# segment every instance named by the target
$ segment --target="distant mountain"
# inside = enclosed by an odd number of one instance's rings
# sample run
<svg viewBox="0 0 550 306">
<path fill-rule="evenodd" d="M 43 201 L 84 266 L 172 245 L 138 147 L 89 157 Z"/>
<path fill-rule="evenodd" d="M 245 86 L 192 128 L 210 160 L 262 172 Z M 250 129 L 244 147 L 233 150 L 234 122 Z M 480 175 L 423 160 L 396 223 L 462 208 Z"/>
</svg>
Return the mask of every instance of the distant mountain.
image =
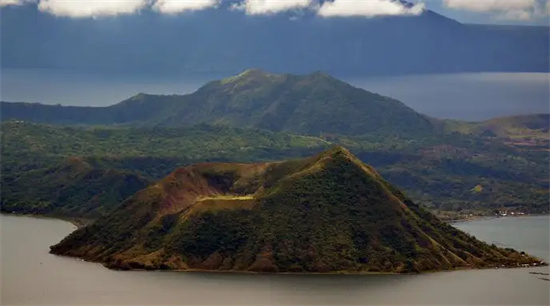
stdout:
<svg viewBox="0 0 550 306">
<path fill-rule="evenodd" d="M 524 133 L 528 134 L 537 133 L 544 135 L 549 136 L 550 118 L 550 114 L 534 114 L 530 115 L 524 115 L 501 117 L 481 122 L 474 130 L 476 133 L 485 133 L 489 132 L 497 136 L 507 136 L 520 134 Z"/>
<path fill-rule="evenodd" d="M 433 122 L 438 126 L 447 132 L 458 132 L 464 134 L 493 138 L 497 138 L 508 144 L 521 148 L 525 148 L 536 149 L 546 151 L 550 144 L 550 114 L 532 114 L 528 115 L 523 115 L 499 117 L 479 122 L 466 122 L 451 120 L 441 120 Z"/>
<path fill-rule="evenodd" d="M 302 15 L 284 14 L 269 16 L 248 16 L 241 12 L 226 9 L 208 10 L 175 16 L 168 16 L 148 11 L 135 15 L 112 18 L 84 19 L 62 18 L 39 12 L 35 5 L 3 7 L 0 11 L 1 45 L 0 63 L 2 68 L 55 68 L 104 73 L 155 73 L 210 72 L 236 73 L 253 66 L 276 72 L 306 73 L 319 70 L 342 76 L 359 75 L 391 75 L 411 73 L 442 73 L 492 71 L 549 71 L 549 27 L 469 25 L 460 23 L 428 10 L 417 16 L 397 16 L 370 18 L 353 17 L 347 18 L 323 18 L 306 11 Z"/>
<path fill-rule="evenodd" d="M 10 119 L 59 124 L 128 124 L 146 126 L 188 126 L 202 123 L 227 125 L 234 127 L 248 127 L 279 131 L 318 135 L 322 133 L 332 133 L 350 135 L 373 134 L 383 135 L 400 134 L 423 134 L 435 132 L 435 128 L 431 119 L 414 111 L 399 101 L 357 88 L 324 73 L 318 72 L 306 75 L 274 74 L 255 69 L 251 69 L 231 78 L 210 82 L 190 95 L 155 95 L 139 94 L 118 104 L 107 107 L 70 107 L 23 103 L 0 103 L 2 121 Z"/>
<path fill-rule="evenodd" d="M 51 248 L 51 253 L 78 257 L 103 263 L 109 268 L 122 269 L 158 269 L 275 272 L 411 272 L 449 270 L 457 268 L 481 268 L 540 264 L 540 260 L 511 249 L 504 249 L 488 245 L 442 222 L 407 198 L 404 194 L 388 183 L 371 167 L 363 163 L 342 147 L 336 147 L 307 159 L 257 164 L 200 164 L 178 169 L 155 184 L 136 193 L 112 213 L 92 224 L 76 231 Z"/>
</svg>

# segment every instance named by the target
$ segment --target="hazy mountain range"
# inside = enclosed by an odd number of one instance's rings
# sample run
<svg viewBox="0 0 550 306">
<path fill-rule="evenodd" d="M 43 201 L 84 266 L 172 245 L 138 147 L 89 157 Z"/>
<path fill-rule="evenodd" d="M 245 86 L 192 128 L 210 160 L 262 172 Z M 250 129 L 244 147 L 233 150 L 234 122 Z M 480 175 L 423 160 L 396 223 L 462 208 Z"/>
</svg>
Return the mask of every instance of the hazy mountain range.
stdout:
<svg viewBox="0 0 550 306">
<path fill-rule="evenodd" d="M 36 6 L 7 6 L 0 10 L 1 43 L 2 47 L 1 68 L 57 68 L 99 72 L 177 73 L 191 71 L 235 73 L 253 66 L 276 72 L 306 73 L 320 70 L 339 75 L 370 75 L 416 73 L 495 71 L 549 71 L 549 28 L 541 26 L 499 26 L 463 24 L 428 10 L 417 16 L 325 18 L 305 12 L 298 16 L 288 13 L 266 16 L 250 16 L 238 11 L 228 10 L 205 10 L 177 16 L 167 16 L 146 10 L 138 15 L 120 16 L 116 18 L 78 19 L 62 18 L 39 12 Z"/>
</svg>

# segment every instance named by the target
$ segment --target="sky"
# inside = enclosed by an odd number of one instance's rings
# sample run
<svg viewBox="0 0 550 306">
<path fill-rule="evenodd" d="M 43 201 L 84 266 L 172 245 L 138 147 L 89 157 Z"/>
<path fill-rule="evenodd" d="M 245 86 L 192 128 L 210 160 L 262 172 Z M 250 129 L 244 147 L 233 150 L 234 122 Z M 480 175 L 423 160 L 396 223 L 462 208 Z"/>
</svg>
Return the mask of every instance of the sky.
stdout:
<svg viewBox="0 0 550 306">
<path fill-rule="evenodd" d="M 396 0 L 222 0 L 0 0 L 0 7 L 16 5 L 36 5 L 41 12 L 61 17 L 74 18 L 94 18 L 101 17 L 114 18 L 119 15 L 132 14 L 137 14 L 145 10 L 152 10 L 161 14 L 182 15 L 195 11 L 207 9 L 225 9 L 243 12 L 248 15 L 271 15 L 291 11 L 309 10 L 323 18 L 334 18 L 359 17 L 370 18 L 378 16 L 401 15 L 418 15 L 428 9 L 465 23 L 543 25 L 549 25 L 550 5 L 550 0 L 408 0 L 413 4 L 407 6 Z M 222 1 L 231 1 L 231 5 L 222 5 Z"/>
</svg>

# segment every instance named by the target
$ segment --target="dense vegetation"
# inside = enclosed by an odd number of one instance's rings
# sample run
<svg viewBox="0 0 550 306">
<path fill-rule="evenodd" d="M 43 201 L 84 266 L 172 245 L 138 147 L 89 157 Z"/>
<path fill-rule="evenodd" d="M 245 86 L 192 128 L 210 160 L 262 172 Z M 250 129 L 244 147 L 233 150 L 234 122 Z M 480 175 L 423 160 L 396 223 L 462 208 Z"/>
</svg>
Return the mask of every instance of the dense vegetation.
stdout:
<svg viewBox="0 0 550 306">
<path fill-rule="evenodd" d="M 1 157 L 2 211 L 81 217 L 96 217 L 104 214 L 128 196 L 169 173 L 177 167 L 199 161 L 255 161 L 306 155 L 318 151 L 327 144 L 322 140 L 310 137 L 251 130 L 202 125 L 191 128 L 181 129 L 157 128 L 153 129 L 115 128 L 92 127 L 88 129 L 69 127 L 50 126 L 23 122 L 6 122 L 1 125 L 1 138 L 2 148 Z"/>
<path fill-rule="evenodd" d="M 539 260 L 510 249 L 505 250 L 484 243 L 439 221 L 382 178 L 373 168 L 363 163 L 343 147 L 335 147 L 318 155 L 304 159 L 282 162 L 251 164 L 232 164 L 214 163 L 200 164 L 178 169 L 160 181 L 126 200 L 110 214 L 88 226 L 77 230 L 51 249 L 54 254 L 77 256 L 89 260 L 101 262 L 111 268 L 124 269 L 194 269 L 272 272 L 409 272 L 445 270 L 464 267 L 485 267 L 539 264 Z"/>
<path fill-rule="evenodd" d="M 6 211 L 18 213 L 30 213 L 72 218 L 76 217 L 95 218 L 104 215 L 126 198 L 148 185 L 149 181 L 142 176 L 134 172 L 115 169 L 101 169 L 95 168 L 80 158 L 71 158 L 61 163 L 51 166 L 23 172 L 17 175 L 2 175 L 2 211 Z"/>
<path fill-rule="evenodd" d="M 548 151 L 537 147 L 519 147 L 504 143 L 499 139 L 490 139 L 458 134 L 421 138 L 409 143 L 404 139 L 383 144 L 375 149 L 363 149 L 355 150 L 361 159 L 375 165 L 388 180 L 407 191 L 413 199 L 429 207 L 444 210 L 513 209 L 529 212 L 548 212 L 549 178 L 550 173 L 547 166 L 549 162 Z M 353 143 L 349 139 L 339 143 Z M 360 146 L 365 140 L 354 143 Z"/>
<path fill-rule="evenodd" d="M 237 76 L 223 80 L 210 82 L 190 95 L 152 95 L 140 94 L 118 104 L 107 107 L 71 107 L 22 103 L 1 103 L 2 111 L 0 115 L 3 121 L 11 119 L 57 124 L 124 124 L 173 127 L 189 126 L 203 123 L 212 124 L 221 124 L 234 127 L 246 127 L 313 135 L 317 136 L 321 133 L 334 133 L 348 135 L 368 134 L 385 135 L 399 134 L 414 135 L 423 135 L 433 133 L 435 129 L 434 125 L 426 116 L 419 114 L 398 101 L 359 89 L 323 73 L 317 73 L 301 76 L 285 74 L 272 74 L 257 70 L 248 70 Z"/>
<path fill-rule="evenodd" d="M 115 207 L 121 198 L 135 192 L 138 187 L 160 179 L 177 167 L 196 162 L 213 161 L 241 162 L 266 161 L 305 156 L 318 152 L 333 144 L 345 144 L 361 159 L 376 167 L 389 181 L 403 189 L 416 201 L 430 208 L 439 210 L 489 213 L 496 209 L 515 209 L 527 212 L 548 212 L 548 151 L 507 145 L 496 139 L 457 134 L 422 137 L 412 140 L 402 137 L 350 137 L 326 134 L 321 137 L 302 136 L 258 130 L 203 125 L 186 128 L 79 127 L 45 125 L 25 122 L 6 122 L 1 125 L 2 156 L 2 211 L 15 211 L 25 213 L 56 214 L 60 213 L 78 216 L 97 216 L 97 212 L 106 213 L 108 207 Z M 68 188 L 83 207 L 77 208 L 75 203 L 63 202 L 57 196 L 59 188 Z M 124 179 L 126 175 L 140 177 L 141 184 L 127 186 L 121 182 L 111 183 L 114 178 Z M 103 197 L 100 205 L 91 189 L 102 193 L 115 187 L 117 196 Z M 93 172 L 94 184 L 109 183 L 87 190 L 87 172 Z M 76 160 L 82 167 L 73 167 Z M 110 178 L 101 178 L 104 174 Z"/>
<path fill-rule="evenodd" d="M 411 198 L 429 208 L 467 214 L 492 212 L 497 209 L 509 209 L 527 212 L 548 212 L 549 162 L 549 114 L 509 117 L 474 123 L 429 118 L 405 106 L 401 102 L 356 88 L 320 72 L 307 75 L 272 74 L 253 69 L 231 78 L 210 82 L 193 94 L 165 96 L 140 94 L 113 106 L 100 108 L 52 106 L 23 103 L 1 103 L 2 132 L 2 211 L 90 216 L 103 215 L 125 197 L 141 187 L 161 178 L 180 166 L 196 162 L 215 161 L 241 162 L 268 161 L 304 156 L 319 152 L 333 144 L 344 145 L 364 161 L 376 167 L 388 180 L 407 191 Z M 128 176 L 138 178 L 139 184 L 123 184 Z M 74 194 L 68 198 L 58 196 L 68 190 Z M 87 186 L 89 177 L 93 179 L 93 187 Z M 80 167 L 74 167 L 74 160 L 79 160 Z M 100 199 L 95 192 L 103 195 Z"/>
</svg>

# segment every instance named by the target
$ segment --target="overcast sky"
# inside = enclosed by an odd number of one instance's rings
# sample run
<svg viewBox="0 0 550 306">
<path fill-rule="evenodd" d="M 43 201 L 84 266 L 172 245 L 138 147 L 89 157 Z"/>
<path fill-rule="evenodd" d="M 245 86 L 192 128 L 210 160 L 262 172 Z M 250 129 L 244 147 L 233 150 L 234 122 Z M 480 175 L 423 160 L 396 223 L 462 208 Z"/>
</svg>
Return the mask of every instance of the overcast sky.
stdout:
<svg viewBox="0 0 550 306">
<path fill-rule="evenodd" d="M 550 0 L 410 0 L 413 6 L 406 6 L 395 0 L 328 0 L 323 3 L 318 0 L 238 0 L 229 8 L 222 8 L 243 12 L 249 15 L 267 15 L 290 11 L 311 10 L 323 18 L 343 18 L 353 16 L 360 16 L 367 18 L 378 16 L 397 15 L 417 15 L 426 9 L 430 9 L 459 21 L 467 23 L 527 24 L 548 25 L 550 12 Z M 221 9 L 220 2 L 228 0 L 0 0 L 0 6 L 19 5 L 36 5 L 42 12 L 59 16 L 73 18 L 114 17 L 124 14 L 136 14 L 144 10 L 152 10 L 162 14 L 179 14 L 183 16 L 187 13 L 194 11 L 208 9 Z"/>
</svg>

